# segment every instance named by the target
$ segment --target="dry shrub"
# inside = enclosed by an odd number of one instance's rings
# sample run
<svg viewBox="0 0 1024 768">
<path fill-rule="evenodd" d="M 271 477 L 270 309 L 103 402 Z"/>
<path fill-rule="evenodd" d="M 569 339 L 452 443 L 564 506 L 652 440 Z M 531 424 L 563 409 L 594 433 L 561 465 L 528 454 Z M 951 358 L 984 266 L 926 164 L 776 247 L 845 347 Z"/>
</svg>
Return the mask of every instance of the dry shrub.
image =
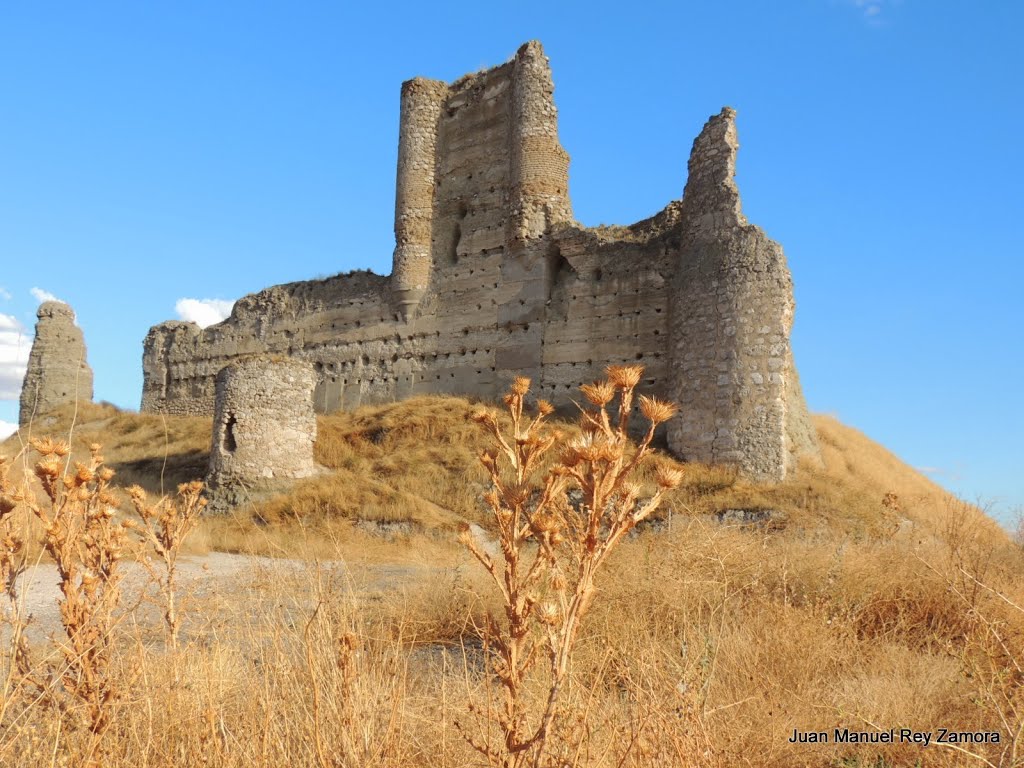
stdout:
<svg viewBox="0 0 1024 768">
<path fill-rule="evenodd" d="M 153 580 L 158 586 L 166 629 L 171 646 L 176 648 L 181 623 L 177 594 L 177 562 L 185 541 L 199 523 L 199 517 L 206 505 L 206 500 L 200 496 L 204 487 L 200 481 L 179 485 L 176 498 L 170 499 L 164 497 L 153 503 L 148 503 L 146 492 L 140 486 L 132 486 L 128 492 L 139 522 L 126 521 L 125 526 L 140 532 L 143 540 L 161 562 L 162 568 L 160 572 L 152 566 L 147 558 L 143 560 Z"/>
<path fill-rule="evenodd" d="M 492 555 L 467 525 L 460 538 L 493 579 L 504 607 L 502 619 L 490 616 L 483 628 L 485 645 L 502 688 L 501 705 L 483 708 L 482 717 L 497 727 L 500 739 L 494 741 L 483 721 L 459 727 L 468 743 L 492 766 L 551 766 L 577 764 L 588 741 L 586 716 L 570 717 L 564 709 L 563 688 L 567 686 L 580 626 L 595 596 L 595 576 L 625 535 L 657 508 L 665 490 L 678 486 L 682 476 L 676 468 L 659 467 L 655 495 L 644 499 L 633 473 L 647 455 L 657 425 L 670 419 L 677 409 L 669 404 L 641 395 L 638 406 L 651 425 L 638 446 L 629 440 L 629 421 L 635 389 L 643 374 L 640 366 L 610 366 L 607 380 L 580 387 L 595 410 L 581 412 L 581 436 L 564 442 L 543 423 L 555 411 L 547 401 L 538 400 L 536 417 L 524 418 L 524 403 L 531 381 L 517 377 L 505 399 L 511 423 L 506 432 L 492 414 L 483 410 L 473 418 L 488 428 L 496 444 L 480 457 L 493 485 L 484 498 L 493 513 L 501 559 Z M 527 688 L 529 677 L 542 672 L 545 693 L 538 712 L 534 711 Z M 556 462 L 545 468 L 545 458 L 554 449 L 561 451 Z M 613 419 L 607 406 L 617 399 L 618 417 Z M 571 499 L 571 489 L 579 494 L 578 500 Z"/>
<path fill-rule="evenodd" d="M 58 731 L 51 734 L 55 756 L 59 750 L 73 763 L 87 766 L 102 765 L 117 751 L 111 736 L 115 717 L 135 671 L 117 651 L 116 631 L 125 614 L 122 602 L 123 557 L 130 555 L 132 522 L 118 519 L 119 500 L 110 484 L 115 472 L 106 466 L 98 444 L 91 444 L 89 462 L 72 461 L 70 444 L 48 438 L 30 440 L 38 459 L 32 469 L 35 481 L 12 482 L 7 459 L 0 461 L 0 522 L 5 539 L 4 554 L 0 561 L 11 606 L 5 618 L 12 635 L 0 716 L 12 714 L 21 732 L 34 710 L 57 712 Z M 29 622 L 17 600 L 17 579 L 26 571 L 21 538 L 10 529 L 11 515 L 20 506 L 40 523 L 42 549 L 54 563 L 60 591 L 59 615 L 63 638 L 53 639 L 56 653 L 32 659 L 23 633 Z M 151 508 L 144 505 L 144 493 L 138 488 L 136 499 L 150 542 L 165 559 L 168 574 L 161 590 L 173 643 L 178 629 L 174 588 L 174 563 L 183 539 L 194 526 L 198 512 L 200 484 L 182 490 L 187 502 L 184 509 L 161 502 Z M 34 748 L 39 746 L 40 723 L 29 722 Z"/>
</svg>

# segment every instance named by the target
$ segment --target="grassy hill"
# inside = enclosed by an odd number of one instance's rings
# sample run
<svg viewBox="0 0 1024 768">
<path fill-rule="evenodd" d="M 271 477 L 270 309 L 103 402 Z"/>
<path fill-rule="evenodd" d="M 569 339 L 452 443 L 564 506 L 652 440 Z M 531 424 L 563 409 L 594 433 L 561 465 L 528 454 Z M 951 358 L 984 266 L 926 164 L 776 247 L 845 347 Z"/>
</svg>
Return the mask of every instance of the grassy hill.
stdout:
<svg viewBox="0 0 1024 768">
<path fill-rule="evenodd" d="M 657 453 L 642 467 L 641 482 L 651 491 L 657 464 L 680 466 L 685 480 L 667 495 L 659 517 L 618 549 L 598 583 L 599 594 L 582 632 L 569 707 L 589 729 L 587 765 L 812 766 L 1014 765 L 1024 716 L 1024 556 L 1001 528 L 975 508 L 956 499 L 862 434 L 829 417 L 815 417 L 823 462 L 805 462 L 786 483 L 753 486 L 722 467 L 683 464 Z M 164 729 L 151 747 L 128 739 L 121 765 L 198 765 L 215 742 L 223 765 L 321 764 L 316 739 L 328 738 L 330 754 L 342 754 L 354 732 L 369 734 L 383 746 L 367 765 L 466 765 L 474 755 L 451 728 L 473 702 L 479 712 L 489 694 L 487 668 L 479 666 L 479 627 L 496 604 L 477 568 L 453 541 L 456 529 L 467 521 L 494 530 L 481 497 L 488 487 L 477 457 L 489 440 L 470 416 L 481 404 L 454 397 L 433 396 L 321 417 L 315 457 L 330 472 L 295 484 L 289 493 L 255 502 L 230 517 L 203 521 L 196 548 L 381 564 L 416 557 L 432 564 L 434 575 L 354 606 L 336 593 L 322 610 L 303 603 L 307 624 L 289 619 L 245 631 L 267 640 L 254 667 L 245 644 L 220 632 L 189 648 L 189 664 L 204 668 L 207 677 L 168 694 L 165 656 L 140 662 L 152 675 L 134 696 L 148 705 L 123 712 L 125 734 Z M 38 426 L 48 434 L 72 434 L 73 452 L 84 456 L 90 443 L 100 442 L 118 483 L 141 485 L 154 494 L 204 474 L 211 428 L 209 419 L 138 415 L 99 405 L 82 405 Z M 791 744 L 793 729 L 816 732 L 841 726 L 864 731 L 899 729 L 1000 732 L 1000 743 L 959 745 Z M 271 602 L 279 605 L 324 588 L 279 582 Z M 213 737 L 187 736 L 173 720 L 176 707 L 201 731 L 215 718 Z M 359 637 L 359 663 L 337 656 L 339 638 Z M 325 738 L 311 714 L 313 688 L 332 725 Z M 321 667 L 310 661 L 310 627 L 316 630 L 316 658 L 343 660 Z M 0 445 L 0 455 L 17 456 L 22 447 L 17 435 Z M 433 648 L 455 655 L 441 666 Z M 557 429 L 571 435 L 578 427 L 558 421 Z M 397 540 L 374 534 L 398 530 Z"/>
</svg>

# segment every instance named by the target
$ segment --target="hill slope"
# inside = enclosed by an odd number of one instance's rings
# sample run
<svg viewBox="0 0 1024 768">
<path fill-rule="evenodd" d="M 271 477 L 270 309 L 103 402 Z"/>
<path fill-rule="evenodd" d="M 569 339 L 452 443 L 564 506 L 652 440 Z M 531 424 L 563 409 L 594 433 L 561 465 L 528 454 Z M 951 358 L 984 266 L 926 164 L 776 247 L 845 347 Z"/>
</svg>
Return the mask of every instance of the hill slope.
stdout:
<svg viewBox="0 0 1024 768">
<path fill-rule="evenodd" d="M 462 521 L 489 525 L 481 497 L 486 479 L 477 457 L 487 443 L 486 434 L 469 418 L 482 404 L 462 398 L 441 396 L 419 398 L 319 417 L 316 462 L 332 471 L 295 484 L 289 493 L 254 503 L 234 517 L 281 525 L 300 519 L 310 524 L 341 520 L 407 523 L 420 530 L 454 530 Z M 814 417 L 824 462 L 805 462 L 792 477 L 779 484 L 752 484 L 738 478 L 729 468 L 679 463 L 666 454 L 657 455 L 643 476 L 650 479 L 655 462 L 681 466 L 685 477 L 683 485 L 669 496 L 660 516 L 705 517 L 733 510 L 730 520 L 761 520 L 772 528 L 884 537 L 910 525 L 939 530 L 953 501 L 949 493 L 864 435 L 828 416 Z M 139 484 L 151 493 L 171 492 L 180 483 L 204 477 L 212 428 L 208 417 L 169 417 L 120 411 L 109 405 L 82 404 L 77 408 L 68 408 L 36 424 L 36 433 L 65 437 L 72 428 L 74 453 L 84 457 L 91 443 L 101 443 L 109 466 L 117 470 L 116 482 L 124 486 Z M 0 444 L 0 454 L 17 455 L 23 448 L 22 436 L 16 434 Z M 971 513 L 996 539 L 1003 538 L 997 525 Z M 553 421 L 553 427 L 568 435 L 578 430 L 574 423 Z"/>
<path fill-rule="evenodd" d="M 969 746 L 993 765 L 1008 765 L 1006 748 L 1024 748 L 1024 595 L 1024 556 L 1006 534 L 976 508 L 958 501 L 865 436 L 829 417 L 817 417 L 823 463 L 806 463 L 786 483 L 754 486 L 722 468 L 684 464 L 685 482 L 668 497 L 661 518 L 622 545 L 606 565 L 574 659 L 572 712 L 590 720 L 594 750 L 634 750 L 622 765 L 887 767 L 901 765 L 962 766 L 968 758 L 955 748 L 901 744 L 792 744 L 792 731 L 905 729 L 1001 732 L 1002 743 Z M 478 628 L 498 607 L 478 565 L 453 543 L 452 529 L 466 521 L 489 526 L 480 498 L 486 487 L 476 456 L 488 441 L 470 416 L 482 404 L 443 396 L 417 399 L 320 418 L 316 455 L 329 472 L 295 484 L 288 493 L 206 521 L 198 539 L 206 548 L 312 558 L 308 564 L 280 558 L 280 573 L 263 564 L 226 602 L 194 602 L 189 609 L 195 640 L 179 656 L 152 655 L 134 694 L 116 726 L 126 734 L 155 732 L 146 712 L 192 712 L 182 723 L 200 722 L 213 711 L 232 740 L 224 743 L 224 765 L 271 765 L 265 735 L 270 711 L 281 726 L 279 759 L 316 765 L 309 748 L 320 732 L 309 730 L 313 657 L 331 705 L 364 707 L 352 723 L 389 722 L 374 737 L 402 765 L 464 765 L 473 759 L 462 741 L 449 735 L 451 721 L 465 717 L 468 701 L 485 708 L 491 680 L 480 660 Z M 84 405 L 38 425 L 59 436 L 74 422 L 73 448 L 80 455 L 99 441 L 121 484 L 137 482 L 155 492 L 203 473 L 212 426 L 207 418 L 164 418 Z M 322 557 L 348 566 L 376 568 L 377 591 L 352 605 L 342 582 L 325 589 Z M 209 745 L 172 719 L 155 730 L 164 754 L 183 755 L 176 764 L 200 765 Z M 340 640 L 362 643 L 357 667 L 333 664 Z M 194 689 L 169 686 L 167 669 L 203 669 Z M 126 739 L 124 765 L 143 764 L 150 740 Z M 314 618 L 323 635 L 315 652 L 307 650 Z M 675 460 L 657 454 L 642 471 L 648 483 L 656 464 Z M 0 453 L 18 454 L 18 436 L 0 444 Z M 392 689 L 386 704 L 358 693 Z M 192 565 L 200 573 L 216 558 L 200 557 Z M 331 727 L 329 739 L 341 739 L 347 731 Z M 265 745 L 259 756 L 245 751 L 250 744 Z M 33 727 L 52 727 L 45 712 Z"/>
</svg>

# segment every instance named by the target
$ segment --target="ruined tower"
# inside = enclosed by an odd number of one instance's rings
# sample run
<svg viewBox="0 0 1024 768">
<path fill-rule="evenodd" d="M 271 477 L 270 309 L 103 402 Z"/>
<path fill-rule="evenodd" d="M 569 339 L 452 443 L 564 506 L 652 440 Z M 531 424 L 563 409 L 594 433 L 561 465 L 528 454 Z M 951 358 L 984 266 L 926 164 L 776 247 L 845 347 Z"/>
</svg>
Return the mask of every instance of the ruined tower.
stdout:
<svg viewBox="0 0 1024 768">
<path fill-rule="evenodd" d="M 59 406 L 79 400 L 91 401 L 93 397 L 93 375 L 86 358 L 86 348 L 82 331 L 75 323 L 75 315 L 70 305 L 57 301 L 48 301 L 39 305 L 34 337 L 20 399 L 19 424 L 26 425 L 34 418 L 52 411 Z"/>
<path fill-rule="evenodd" d="M 673 288 L 674 306 L 671 326 L 673 378 L 668 394 L 683 410 L 668 426 L 668 444 L 675 453 L 718 463 L 737 463 L 749 476 L 780 481 L 801 454 L 816 451 L 815 440 L 793 360 L 789 341 L 795 307 L 792 282 L 782 248 L 744 218 L 735 178 L 738 143 L 734 110 L 727 107 L 709 120 L 693 144 L 681 210 L 680 257 Z"/>
<path fill-rule="evenodd" d="M 309 476 L 315 473 L 313 450 L 317 427 L 312 398 L 315 381 L 312 366 L 301 360 L 254 357 L 240 360 L 225 366 L 216 377 L 214 419 L 207 484 L 210 494 L 212 511 L 232 506 L 264 491 L 278 488 L 282 482 Z"/>
<path fill-rule="evenodd" d="M 418 77 L 402 85 L 399 155 L 396 191 L 395 242 L 391 289 L 400 314 L 410 320 L 438 270 L 458 264 L 459 259 L 507 246 L 511 250 L 526 251 L 554 225 L 573 221 L 568 194 L 568 155 L 559 143 L 553 84 L 548 60 L 538 42 L 523 44 L 512 61 L 483 73 L 464 77 L 450 85 Z"/>
<path fill-rule="evenodd" d="M 559 142 L 552 72 L 540 43 L 530 41 L 502 65 L 446 83 L 416 77 L 401 89 L 393 270 L 389 278 L 358 271 L 322 280 L 275 286 L 237 301 L 230 319 L 205 329 L 181 322 L 154 326 L 145 340 L 143 411 L 211 413 L 217 372 L 239 356 L 268 352 L 309 361 L 315 374 L 314 406 L 319 413 L 434 392 L 497 398 L 516 374 L 531 376 L 537 394 L 570 411 L 579 385 L 599 378 L 608 364 L 641 362 L 646 367 L 641 391 L 678 401 L 682 413 L 667 430 L 668 447 L 683 459 L 735 463 L 752 478 L 780 479 L 802 454 L 817 451 L 788 342 L 794 311 L 791 279 L 781 247 L 744 219 L 734 178 L 738 144 L 734 111 L 727 108 L 710 119 L 694 143 L 684 195 L 653 216 L 630 226 L 586 227 L 574 221 L 568 190 L 569 157 Z"/>
</svg>

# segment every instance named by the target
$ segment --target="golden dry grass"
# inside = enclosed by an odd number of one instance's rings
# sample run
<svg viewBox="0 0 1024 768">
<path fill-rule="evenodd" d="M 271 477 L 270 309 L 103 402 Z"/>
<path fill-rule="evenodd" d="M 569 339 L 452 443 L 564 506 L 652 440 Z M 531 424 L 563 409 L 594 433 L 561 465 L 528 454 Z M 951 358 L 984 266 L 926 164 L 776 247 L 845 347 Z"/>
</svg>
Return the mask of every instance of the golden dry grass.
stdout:
<svg viewBox="0 0 1024 768">
<path fill-rule="evenodd" d="M 994 766 L 1020 765 L 1015 737 L 1024 720 L 1024 612 L 1024 562 L 1019 547 L 981 511 L 959 502 L 866 437 L 828 417 L 815 417 L 824 465 L 805 464 L 787 483 L 754 487 L 724 468 L 685 466 L 683 486 L 666 495 L 660 522 L 623 543 L 597 582 L 598 596 L 581 632 L 566 698 L 566 727 L 584 730 L 587 749 L 562 758 L 577 765 L 808 766 L 860 768 L 985 765 L 981 760 L 947 746 L 789 744 L 792 729 L 830 730 L 836 726 L 999 731 L 1000 745 L 967 745 Z M 476 759 L 452 726 L 456 719 L 469 724 L 497 695 L 480 648 L 483 616 L 499 608 L 480 573 L 451 540 L 459 521 L 488 524 L 480 499 L 486 480 L 475 458 L 486 437 L 468 418 L 475 406 L 460 398 L 425 398 L 321 418 L 316 457 L 335 472 L 297 485 L 290 494 L 201 526 L 193 550 L 251 551 L 307 559 L 303 568 L 256 573 L 236 591 L 191 603 L 178 652 L 148 641 L 128 622 L 119 630 L 119 672 L 127 693 L 111 725 L 117 744 L 107 766 L 294 765 L 463 766 Z M 109 460 L 133 481 L 152 489 L 164 464 L 165 419 L 81 407 L 73 447 L 99 440 Z M 0 763 L 13 766 L 74 765 L 67 719 L 53 711 L 32 710 L 21 718 L 0 721 Z M 208 419 L 166 419 L 166 441 L 175 473 L 208 449 Z M 767 526 L 719 525 L 712 513 L 731 508 L 776 510 Z M 355 525 L 358 520 L 412 522 L 412 532 L 390 540 Z M 407 575 L 382 585 L 373 576 L 383 564 Z M 643 482 L 651 484 L 656 464 L 674 462 L 661 454 L 643 466 Z M 346 576 L 317 564 L 326 559 L 347 561 Z M 526 698 L 539 708 L 544 688 L 533 680 Z M 0 452 L 16 453 L 16 441 L 8 440 Z"/>
</svg>

